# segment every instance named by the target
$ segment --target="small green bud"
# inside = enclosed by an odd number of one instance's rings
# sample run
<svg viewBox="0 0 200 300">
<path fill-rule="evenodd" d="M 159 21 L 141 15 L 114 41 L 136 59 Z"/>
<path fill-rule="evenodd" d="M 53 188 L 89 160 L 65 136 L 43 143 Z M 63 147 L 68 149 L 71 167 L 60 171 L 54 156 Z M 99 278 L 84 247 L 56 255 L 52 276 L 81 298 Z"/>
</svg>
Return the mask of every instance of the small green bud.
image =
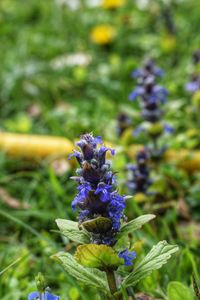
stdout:
<svg viewBox="0 0 200 300">
<path fill-rule="evenodd" d="M 40 293 L 43 293 L 45 291 L 46 287 L 46 282 L 44 277 L 42 273 L 39 272 L 37 276 L 35 278 L 37 288 Z"/>
</svg>

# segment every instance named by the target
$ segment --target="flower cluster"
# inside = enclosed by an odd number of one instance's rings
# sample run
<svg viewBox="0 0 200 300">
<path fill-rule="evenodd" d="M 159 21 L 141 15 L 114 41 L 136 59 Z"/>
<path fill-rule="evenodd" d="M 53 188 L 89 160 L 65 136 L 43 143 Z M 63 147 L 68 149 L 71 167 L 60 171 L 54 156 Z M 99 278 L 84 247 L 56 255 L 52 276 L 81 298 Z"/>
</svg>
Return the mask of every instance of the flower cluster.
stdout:
<svg viewBox="0 0 200 300">
<path fill-rule="evenodd" d="M 127 166 L 129 172 L 128 175 L 128 180 L 127 184 L 129 191 L 131 194 L 142 193 L 146 194 L 149 187 L 152 183 L 152 182 L 149 177 L 150 177 L 150 172 L 148 167 L 148 163 L 149 157 L 148 153 L 144 148 L 137 153 L 136 158 L 136 164 L 134 165 L 131 164 Z"/>
<path fill-rule="evenodd" d="M 187 91 L 193 94 L 194 93 L 198 91 L 200 91 L 200 74 L 198 72 L 194 72 L 191 76 L 190 82 L 187 83 L 185 87 Z M 196 50 L 193 54 L 192 59 L 193 65 L 195 66 L 199 65 L 200 61 L 200 50 Z"/>
<path fill-rule="evenodd" d="M 146 127 L 142 126 L 138 127 L 133 134 L 136 134 L 140 131 L 147 131 L 149 135 L 152 139 L 153 144 L 153 148 L 151 152 L 152 157 L 159 157 L 162 153 L 164 149 L 159 149 L 157 146 L 157 141 L 158 137 L 162 134 L 163 130 L 167 132 L 172 132 L 172 128 L 168 125 L 162 122 L 163 112 L 161 106 L 167 101 L 168 92 L 165 88 L 157 84 L 155 80 L 163 75 L 163 71 L 155 65 L 154 60 L 148 60 L 144 65 L 144 67 L 136 70 L 132 73 L 132 77 L 137 79 L 137 86 L 129 96 L 129 100 L 133 101 L 139 98 L 141 106 L 141 115 L 145 122 Z"/>
<path fill-rule="evenodd" d="M 114 243 L 114 237 L 120 228 L 120 222 L 123 216 L 123 211 L 125 207 L 125 197 L 119 195 L 115 187 L 116 183 L 115 176 L 111 170 L 111 166 L 110 162 L 106 160 L 106 154 L 109 150 L 112 155 L 114 155 L 114 150 L 103 145 L 101 137 L 94 137 L 90 134 L 85 134 L 77 144 L 81 151 L 76 151 L 70 156 L 75 156 L 79 164 L 80 168 L 77 169 L 77 177 L 72 177 L 78 184 L 78 192 L 72 203 L 73 210 L 79 208 L 79 223 L 83 225 L 88 223 L 86 222 L 102 217 L 105 219 L 106 227 L 106 233 L 102 228 L 102 226 L 96 227 L 92 229 L 92 243 L 110 245 Z"/>
</svg>

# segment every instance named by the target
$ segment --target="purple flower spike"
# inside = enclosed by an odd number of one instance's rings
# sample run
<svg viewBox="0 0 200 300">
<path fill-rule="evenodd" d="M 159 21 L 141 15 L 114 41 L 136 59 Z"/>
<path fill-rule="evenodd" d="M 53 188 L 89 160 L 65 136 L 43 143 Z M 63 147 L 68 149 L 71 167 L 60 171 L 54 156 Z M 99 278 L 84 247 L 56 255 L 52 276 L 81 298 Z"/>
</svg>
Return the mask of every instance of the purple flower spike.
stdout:
<svg viewBox="0 0 200 300">
<path fill-rule="evenodd" d="M 149 60 L 145 62 L 143 67 L 134 71 L 131 75 L 135 78 L 138 78 L 137 82 L 138 84 L 131 94 L 129 96 L 129 100 L 133 100 L 140 99 L 141 115 L 142 119 L 147 123 L 148 127 L 142 126 L 137 127 L 133 132 L 133 136 L 137 136 L 141 131 L 145 131 L 149 136 L 152 140 L 151 158 L 155 160 L 156 159 L 160 159 L 164 151 L 158 151 L 159 144 L 157 143 L 157 139 L 161 136 L 162 130 L 159 131 L 162 118 L 164 114 L 164 110 L 162 109 L 162 105 L 167 101 L 168 91 L 163 87 L 156 82 L 157 77 L 163 75 L 163 71 L 156 66 L 153 60 Z M 200 90 L 200 79 L 197 75 L 196 77 L 192 79 L 192 84 L 190 83 L 187 85 L 189 90 L 196 90 L 197 86 Z M 172 133 L 172 128 L 166 128 L 166 131 Z M 134 186 L 134 183 L 129 183 L 128 186 Z"/>
<path fill-rule="evenodd" d="M 152 182 L 150 179 L 149 172 L 148 162 L 149 158 L 149 154 L 147 150 L 143 149 L 137 153 L 136 158 L 136 164 L 134 165 L 129 165 L 127 166 L 128 172 L 128 179 L 127 186 L 131 194 L 141 193 L 148 194 L 148 188 L 151 186 Z"/>
<path fill-rule="evenodd" d="M 81 151 L 80 156 L 76 151 L 74 156 L 81 158 L 81 162 L 80 167 L 77 171 L 77 176 L 74 178 L 78 185 L 78 192 L 72 203 L 73 210 L 79 209 L 79 223 L 81 224 L 91 219 L 94 219 L 101 216 L 110 219 L 110 230 L 103 234 L 100 229 L 91 236 L 91 240 L 93 243 L 100 244 L 113 245 L 115 242 L 115 237 L 120 228 L 120 223 L 123 216 L 123 211 L 125 207 L 125 199 L 117 193 L 115 185 L 116 185 L 115 175 L 112 171 L 110 162 L 106 160 L 106 154 L 109 150 L 112 156 L 115 154 L 114 149 L 104 146 L 97 146 L 102 143 L 101 137 L 94 137 L 90 134 L 86 134 L 80 137 L 82 138 L 77 144 Z"/>
</svg>

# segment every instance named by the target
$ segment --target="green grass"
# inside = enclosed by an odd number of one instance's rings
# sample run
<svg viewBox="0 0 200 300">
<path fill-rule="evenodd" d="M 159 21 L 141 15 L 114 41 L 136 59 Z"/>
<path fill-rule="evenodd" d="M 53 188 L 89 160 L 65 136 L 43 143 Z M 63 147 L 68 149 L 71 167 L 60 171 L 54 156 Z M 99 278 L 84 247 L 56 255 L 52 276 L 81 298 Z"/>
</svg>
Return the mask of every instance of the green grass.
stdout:
<svg viewBox="0 0 200 300">
<path fill-rule="evenodd" d="M 130 77 L 131 70 L 140 65 L 145 57 L 153 56 L 166 73 L 162 83 L 170 91 L 169 102 L 166 106 L 166 118 L 176 129 L 175 135 L 165 139 L 170 147 L 179 148 L 183 147 L 192 148 L 199 148 L 199 136 L 193 140 L 186 135 L 188 129 L 199 128 L 190 97 L 183 88 L 192 71 L 191 60 L 191 53 L 199 47 L 200 37 L 198 33 L 200 12 L 198 1 L 173 2 L 172 9 L 176 27 L 176 49 L 166 52 L 160 45 L 166 35 L 165 24 L 159 12 L 159 1 L 154 1 L 154 7 L 149 10 L 139 10 L 133 1 L 127 1 L 127 5 L 116 11 L 105 11 L 100 8 L 88 8 L 83 0 L 80 10 L 71 11 L 65 6 L 58 5 L 56 1 L 50 0 L 32 1 L 0 0 L 0 62 L 0 96 L 1 108 L 0 113 L 1 121 L 0 130 L 16 132 L 45 134 L 63 136 L 73 140 L 85 132 L 93 132 L 116 144 L 124 143 L 115 135 L 115 122 L 117 114 L 122 110 L 127 111 L 133 119 L 133 128 L 140 122 L 138 105 L 128 102 L 127 98 L 135 84 Z M 71 211 L 71 203 L 76 191 L 75 185 L 69 178 L 75 171 L 71 170 L 61 176 L 57 176 L 47 160 L 39 165 L 32 162 L 12 158 L 0 153 L 0 187 L 23 203 L 28 202 L 30 209 L 13 209 L 0 200 L 0 296 L 1 300 L 12 299 L 27 299 L 28 292 L 35 290 L 34 278 L 40 270 L 47 277 L 49 285 L 55 293 L 61 295 L 61 299 L 91 299 L 95 293 L 86 289 L 68 275 L 64 273 L 58 265 L 50 259 L 51 255 L 65 247 L 72 253 L 76 246 L 65 240 L 51 230 L 57 230 L 54 219 L 59 218 L 75 219 L 76 215 Z M 199 277 L 200 263 L 199 238 L 191 234 L 188 239 L 184 239 L 179 226 L 185 226 L 193 221 L 198 222 L 200 218 L 199 207 L 200 207 L 199 174 L 190 176 L 170 165 L 164 164 L 160 167 L 161 180 L 167 176 L 175 183 L 166 193 L 168 199 L 176 201 L 182 196 L 191 209 L 191 219 L 183 225 L 175 207 L 166 210 L 150 227 L 146 227 L 137 234 L 137 238 L 144 240 L 144 253 L 158 240 L 164 239 L 180 245 L 180 252 L 166 267 L 152 275 L 138 286 L 137 290 L 154 294 L 164 299 L 161 295 L 166 295 L 166 288 L 170 281 L 178 280 L 190 286 L 192 271 Z M 111 23 L 116 29 L 117 35 L 110 47 L 105 48 L 92 44 L 89 37 L 91 28 L 101 23 Z M 83 51 L 91 56 L 91 63 L 87 66 L 65 66 L 58 69 L 52 67 L 52 62 L 62 56 Z M 120 190 L 126 194 L 124 166 L 128 161 L 126 155 L 118 153 L 113 166 L 119 173 Z M 130 218 L 153 208 L 137 205 L 130 199 Z M 30 107 L 37 104 L 42 112 L 36 117 L 31 117 L 28 112 Z M 142 142 L 146 139 L 138 138 L 128 143 Z"/>
</svg>

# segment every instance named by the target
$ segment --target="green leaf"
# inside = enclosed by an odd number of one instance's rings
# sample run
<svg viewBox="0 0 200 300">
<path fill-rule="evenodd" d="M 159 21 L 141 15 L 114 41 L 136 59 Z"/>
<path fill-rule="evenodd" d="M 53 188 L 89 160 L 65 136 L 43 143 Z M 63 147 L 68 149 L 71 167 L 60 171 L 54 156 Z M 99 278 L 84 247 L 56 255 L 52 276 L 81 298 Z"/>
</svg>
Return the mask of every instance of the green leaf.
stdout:
<svg viewBox="0 0 200 300">
<path fill-rule="evenodd" d="M 76 260 L 82 265 L 87 267 L 98 268 L 104 269 L 109 267 L 115 269 L 120 265 L 124 264 L 124 260 L 119 258 L 117 254 L 111 247 L 104 245 L 89 244 L 87 245 L 82 245 L 78 247 L 76 252 L 75 255 Z"/>
<path fill-rule="evenodd" d="M 59 252 L 51 257 L 53 259 L 59 262 L 65 270 L 68 273 L 82 283 L 89 286 L 94 287 L 108 293 L 108 287 L 105 273 L 97 269 L 87 268 L 79 264 L 70 253 Z"/>
<path fill-rule="evenodd" d="M 119 233 L 117 234 L 117 238 L 119 238 L 130 233 L 131 233 L 136 230 L 140 228 L 146 223 L 155 218 L 155 215 L 151 214 L 146 214 L 148 215 L 143 215 L 131 221 L 126 224 L 122 225 Z"/>
<path fill-rule="evenodd" d="M 90 238 L 88 233 L 84 230 L 80 230 L 78 226 L 78 223 L 73 221 L 62 219 L 57 219 L 56 222 L 61 232 L 61 234 L 65 236 L 71 240 L 77 242 L 77 243 L 86 244 L 90 242 Z"/>
<path fill-rule="evenodd" d="M 129 249 L 130 243 L 128 236 L 121 236 L 123 237 L 119 238 L 113 248 L 116 252 L 118 252 L 122 251 L 127 248 L 128 249 Z"/>
<path fill-rule="evenodd" d="M 180 282 L 173 281 L 175 282 L 169 282 L 167 289 L 167 295 L 169 299 L 170 300 L 183 300 L 181 299 L 188 300 L 194 300 L 194 298 L 190 289 L 186 286 Z"/>
<path fill-rule="evenodd" d="M 170 258 L 172 254 L 178 251 L 178 246 L 169 244 L 165 241 L 161 241 L 150 250 L 150 251 L 144 258 L 135 268 L 133 272 L 126 277 L 122 283 L 125 287 L 132 286 L 133 286 L 142 279 L 146 277 L 152 273 L 152 271 L 156 270 L 162 267 Z"/>
<path fill-rule="evenodd" d="M 96 233 L 96 234 L 100 233 L 103 234 L 109 231 L 112 227 L 112 223 L 110 219 L 109 218 L 101 217 L 97 217 L 97 218 L 83 222 L 82 224 L 83 228 L 84 228 L 89 232 Z"/>
</svg>

